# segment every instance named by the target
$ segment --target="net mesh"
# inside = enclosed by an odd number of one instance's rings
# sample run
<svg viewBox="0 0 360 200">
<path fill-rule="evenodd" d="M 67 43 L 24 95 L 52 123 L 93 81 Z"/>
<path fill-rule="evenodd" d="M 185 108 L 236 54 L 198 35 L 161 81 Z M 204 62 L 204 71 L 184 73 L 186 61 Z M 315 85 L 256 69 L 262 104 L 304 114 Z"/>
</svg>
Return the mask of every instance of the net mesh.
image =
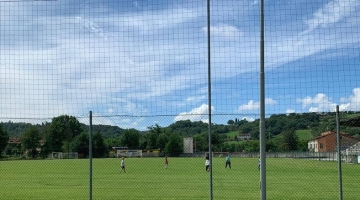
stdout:
<svg viewBox="0 0 360 200">
<path fill-rule="evenodd" d="M 177 1 L 112 0 L 60 1 L 0 0 L 0 149 L 3 162 L 0 172 L 0 184 L 4 186 L 1 193 L 5 199 L 20 199 L 25 198 L 82 199 L 87 198 L 87 159 L 65 160 L 47 159 L 52 152 L 77 152 L 80 158 L 89 158 L 89 110 L 93 113 L 92 123 L 94 170 L 94 197 L 101 199 L 209 199 L 209 177 L 204 164 L 209 140 L 208 135 L 209 109 L 211 113 L 212 150 L 224 156 L 214 156 L 213 164 L 214 199 L 237 199 L 240 195 L 246 199 L 259 198 L 259 160 L 260 62 L 260 1 L 211 1 L 209 14 L 205 0 Z M 336 104 L 340 107 L 341 147 L 344 175 L 343 179 L 346 199 L 356 199 L 360 194 L 356 183 L 360 181 L 357 174 L 359 165 L 346 164 L 359 162 L 360 69 L 360 0 L 303 0 L 299 1 L 265 1 L 265 126 L 267 161 L 267 194 L 270 199 L 333 199 L 338 196 L 337 191 L 337 170 L 336 116 L 335 112 Z M 126 151 L 142 150 L 143 159 L 125 158 L 126 173 L 133 174 L 132 178 L 119 177 L 120 162 L 113 147 L 126 147 Z M 27 180 L 40 186 L 33 189 L 16 180 Z M 230 155 L 232 169 L 225 168 L 225 153 Z M 207 19 L 210 13 L 210 42 L 208 45 Z M 55 185 L 60 189 L 56 195 L 50 187 Z M 209 89 L 208 62 L 210 57 L 210 91 Z M 122 183 L 126 180 L 126 186 L 119 193 Z M 33 164 L 34 159 L 41 160 Z"/>
</svg>

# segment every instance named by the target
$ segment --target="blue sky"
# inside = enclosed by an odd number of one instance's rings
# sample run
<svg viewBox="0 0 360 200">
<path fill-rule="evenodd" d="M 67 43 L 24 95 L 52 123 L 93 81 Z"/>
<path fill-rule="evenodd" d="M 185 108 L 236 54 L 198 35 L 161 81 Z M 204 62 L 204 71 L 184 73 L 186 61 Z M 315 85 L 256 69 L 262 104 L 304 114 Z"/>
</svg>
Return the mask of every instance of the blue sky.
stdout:
<svg viewBox="0 0 360 200">
<path fill-rule="evenodd" d="M 29 118 L 39 122 L 64 114 L 86 117 L 91 109 L 96 116 L 112 116 L 101 119 L 101 123 L 143 129 L 155 123 L 165 126 L 178 120 L 207 121 L 208 106 L 206 1 L 130 0 L 91 0 L 83 1 L 65 0 L 42 2 L 5 2 L 0 0 L 0 120 L 4 121 Z M 266 114 L 316 112 L 333 111 L 338 104 L 341 110 L 360 111 L 360 0 L 265 0 L 265 66 Z M 212 112 L 214 116 L 212 123 L 226 123 L 228 119 L 240 118 L 255 119 L 259 117 L 259 29 L 259 0 L 228 0 L 224 1 L 211 1 L 211 54 Z"/>
</svg>

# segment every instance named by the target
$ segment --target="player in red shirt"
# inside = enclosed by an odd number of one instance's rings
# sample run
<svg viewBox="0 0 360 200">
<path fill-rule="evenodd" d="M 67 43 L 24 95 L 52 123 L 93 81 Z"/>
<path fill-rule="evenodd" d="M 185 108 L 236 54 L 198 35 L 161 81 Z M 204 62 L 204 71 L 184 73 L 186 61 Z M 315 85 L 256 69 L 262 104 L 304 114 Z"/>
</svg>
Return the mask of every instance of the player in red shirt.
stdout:
<svg viewBox="0 0 360 200">
<path fill-rule="evenodd" d="M 166 155 L 165 157 L 165 169 L 169 168 L 168 167 L 168 159 Z"/>
</svg>

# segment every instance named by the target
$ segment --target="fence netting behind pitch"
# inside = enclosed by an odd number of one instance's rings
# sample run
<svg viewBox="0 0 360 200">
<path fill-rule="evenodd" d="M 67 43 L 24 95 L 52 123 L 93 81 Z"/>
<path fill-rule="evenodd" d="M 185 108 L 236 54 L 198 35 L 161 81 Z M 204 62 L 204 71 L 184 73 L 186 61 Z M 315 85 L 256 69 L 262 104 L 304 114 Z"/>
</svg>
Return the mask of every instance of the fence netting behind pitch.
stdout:
<svg viewBox="0 0 360 200">
<path fill-rule="evenodd" d="M 259 199 L 259 174 L 260 46 L 260 0 L 246 1 L 210 1 L 210 44 L 208 44 L 207 1 L 202 0 L 182 1 L 107 0 L 89 1 L 0 1 L 0 134 L 1 168 L 0 172 L 1 196 L 8 199 L 88 199 L 89 191 L 89 111 L 92 111 L 93 171 L 93 199 L 209 199 L 211 187 L 214 199 Z M 272 199 L 334 199 L 342 195 L 347 199 L 355 199 L 359 196 L 360 128 L 360 0 L 304 0 L 300 1 L 265 1 L 265 117 L 267 198 Z M 206 170 L 206 156 L 212 153 L 212 177 Z M 76 155 L 76 159 L 54 159 L 53 155 Z M 338 104 L 341 124 L 337 126 L 335 109 Z M 211 129 L 212 152 L 209 152 L 208 134 Z M 339 178 L 338 158 L 342 161 L 342 177 Z M 340 131 L 341 145 L 337 145 L 337 127 Z M 211 125 L 209 129 L 209 110 L 211 111 Z M 211 108 L 209 109 L 209 92 L 211 97 Z M 209 77 L 208 64 L 209 60 L 211 72 Z M 120 166 L 123 158 L 125 169 Z M 341 156 L 336 152 L 341 147 Z M 209 177 L 213 186 L 209 187 Z"/>
</svg>

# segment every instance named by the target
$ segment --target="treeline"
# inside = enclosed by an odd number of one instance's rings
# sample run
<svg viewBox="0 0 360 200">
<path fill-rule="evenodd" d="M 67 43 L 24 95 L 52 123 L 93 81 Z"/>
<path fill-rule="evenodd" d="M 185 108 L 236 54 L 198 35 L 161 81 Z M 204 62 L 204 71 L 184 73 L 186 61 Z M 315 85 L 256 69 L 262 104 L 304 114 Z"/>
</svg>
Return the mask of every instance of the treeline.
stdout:
<svg viewBox="0 0 360 200">
<path fill-rule="evenodd" d="M 16 123 L 0 123 L 0 151 L 3 152 L 2 156 L 6 155 L 21 157 L 25 156 L 34 158 L 37 157 L 47 157 L 52 152 L 76 152 L 85 157 L 88 155 L 89 141 L 89 137 L 82 127 L 82 126 L 76 118 L 72 116 L 63 115 L 58 117 L 53 118 L 51 123 L 42 123 L 41 125 L 37 124 L 36 125 L 21 123 L 17 130 L 21 130 L 21 133 L 17 133 L 10 135 L 17 128 L 14 128 Z M 107 155 L 107 150 L 100 132 L 96 132 L 93 137 L 93 145 L 94 157 L 103 157 Z M 2 140 L 6 140 L 7 145 L 3 144 Z M 10 143 L 7 143 L 8 139 L 12 139 Z"/>
<path fill-rule="evenodd" d="M 51 123 L 45 123 L 33 125 L 28 123 L 14 123 L 10 122 L 0 124 L 0 152 L 3 152 L 1 156 L 24 156 L 33 158 L 38 157 L 46 158 L 51 152 L 78 152 L 80 157 L 88 157 L 89 153 L 89 127 L 80 123 L 74 116 L 63 115 L 52 119 Z M 141 131 L 134 129 L 122 129 L 115 126 L 93 125 L 93 157 L 107 157 L 112 147 L 117 146 L 126 146 L 132 149 L 162 149 L 170 156 L 176 156 L 182 153 L 182 137 L 157 125 L 148 128 L 148 131 Z M 12 142 L 8 143 L 10 138 L 13 138 Z M 16 129 L 16 124 L 20 125 Z"/>
<path fill-rule="evenodd" d="M 265 126 L 266 134 L 271 135 L 271 137 L 277 136 L 286 130 L 292 129 L 295 130 L 307 130 L 311 132 L 314 137 L 319 136 L 322 132 L 331 131 L 336 131 L 336 113 L 330 112 L 328 113 L 304 113 L 298 114 L 294 113 L 290 114 L 275 114 L 265 119 Z M 231 128 L 228 129 L 233 130 L 238 130 L 242 133 L 247 133 L 251 134 L 252 139 L 259 139 L 259 119 L 254 120 L 256 121 L 249 122 L 246 120 L 240 120 L 236 119 L 234 120 L 229 120 L 228 124 Z M 342 127 L 342 131 L 359 138 L 360 132 L 359 128 L 349 127 Z M 343 119 L 346 119 L 360 115 L 360 112 L 342 112 L 341 115 Z"/>
<path fill-rule="evenodd" d="M 22 123 L 4 122 L 0 123 L 0 151 L 7 155 L 22 155 L 26 154 L 31 157 L 45 157 L 50 153 L 55 151 L 68 152 L 77 152 L 84 157 L 88 157 L 89 137 L 89 126 L 80 123 L 74 116 L 63 115 L 58 117 L 53 118 L 51 122 L 33 125 L 29 123 Z M 123 129 L 117 126 L 103 125 L 93 125 L 93 152 L 94 157 L 106 157 L 112 146 L 126 146 L 132 149 L 162 149 L 169 155 L 176 156 L 182 152 L 182 137 L 192 137 L 194 141 L 194 151 L 201 152 L 208 150 L 208 124 L 201 122 L 191 122 L 189 119 L 184 121 L 178 121 L 166 127 L 160 127 L 157 123 L 144 131 L 140 131 L 135 129 Z M 297 130 L 305 130 L 315 137 L 326 131 L 336 131 L 336 118 L 335 113 L 307 113 L 297 114 L 283 114 L 273 115 L 265 119 L 265 132 L 267 140 L 266 145 L 267 151 L 307 151 L 307 140 L 301 140 L 296 133 Z M 259 150 L 259 120 L 251 121 L 236 118 L 228 120 L 227 124 L 212 124 L 211 128 L 212 132 L 212 139 L 211 137 L 213 151 L 230 151 L 228 152 L 241 151 L 254 152 Z M 356 137 L 360 138 L 360 132 L 359 128 L 347 127 L 342 127 L 341 131 Z M 238 141 L 236 136 L 229 136 L 230 132 L 235 132 L 239 134 L 245 133 L 251 135 L 251 139 L 247 141 Z M 343 119 L 359 116 L 359 112 L 345 112 L 340 114 Z M 20 144 L 7 144 L 8 137 L 15 137 L 20 139 Z"/>
</svg>

